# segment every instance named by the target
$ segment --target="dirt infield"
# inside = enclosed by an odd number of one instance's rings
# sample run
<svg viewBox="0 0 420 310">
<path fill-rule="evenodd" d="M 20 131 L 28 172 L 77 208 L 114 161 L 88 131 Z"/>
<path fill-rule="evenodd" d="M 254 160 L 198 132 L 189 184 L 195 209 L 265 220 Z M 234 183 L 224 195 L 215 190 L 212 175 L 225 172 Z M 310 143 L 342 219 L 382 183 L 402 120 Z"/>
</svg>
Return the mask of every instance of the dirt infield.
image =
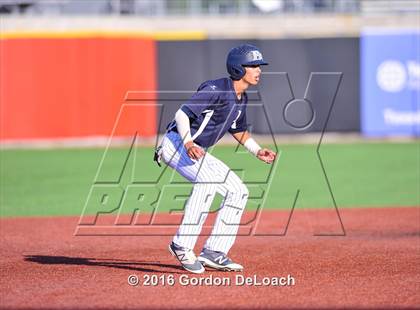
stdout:
<svg viewBox="0 0 420 310">
<path fill-rule="evenodd" d="M 104 237 L 73 236 L 79 219 L 74 217 L 60 218 L 28 218 L 0 220 L 1 237 L 0 280 L 1 308 L 110 308 L 307 308 L 420 308 L 420 207 L 405 208 L 349 209 L 340 210 L 347 236 L 335 237 L 315 237 L 307 220 L 308 212 L 296 211 L 292 219 L 286 236 L 254 237 L 240 236 L 230 253 L 231 257 L 245 266 L 245 271 L 239 274 L 262 282 L 264 277 L 293 277 L 295 283 L 288 286 L 239 285 L 235 280 L 238 274 L 209 271 L 199 276 L 193 276 L 183 271 L 166 250 L 171 236 L 159 237 L 134 236 Z M 166 281 L 165 285 L 145 286 L 141 283 L 136 286 L 130 286 L 127 281 L 128 275 L 136 275 L 142 283 L 144 278 L 155 275 Z M 181 285 L 188 275 L 188 279 L 201 278 L 213 279 L 213 285 Z M 230 281 L 230 285 L 216 286 L 216 279 Z M 321 215 L 323 211 L 310 211 L 310 216 Z M 267 211 L 269 216 L 276 219 L 275 211 Z M 277 223 L 273 221 L 269 226 L 276 227 Z M 200 237 L 199 246 L 203 244 L 204 239 Z M 174 286 L 169 285 L 173 276 Z"/>
</svg>

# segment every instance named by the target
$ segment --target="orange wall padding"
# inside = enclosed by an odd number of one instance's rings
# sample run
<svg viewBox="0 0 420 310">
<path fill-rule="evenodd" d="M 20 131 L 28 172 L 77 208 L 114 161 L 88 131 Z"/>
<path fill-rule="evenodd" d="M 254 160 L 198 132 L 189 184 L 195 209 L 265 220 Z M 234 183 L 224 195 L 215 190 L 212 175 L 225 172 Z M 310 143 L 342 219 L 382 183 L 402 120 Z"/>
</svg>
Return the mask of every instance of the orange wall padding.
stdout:
<svg viewBox="0 0 420 310">
<path fill-rule="evenodd" d="M 60 138 L 96 136 L 110 136 L 127 91 L 155 91 L 157 86 L 156 53 L 155 40 L 147 38 L 48 38 L 22 39 L 0 39 L 0 140 Z M 137 109 L 136 117 L 124 117 L 124 123 L 118 124 L 118 136 L 131 136 L 134 129 L 139 136 L 148 137 L 156 135 L 156 105 L 149 103 Z"/>
</svg>

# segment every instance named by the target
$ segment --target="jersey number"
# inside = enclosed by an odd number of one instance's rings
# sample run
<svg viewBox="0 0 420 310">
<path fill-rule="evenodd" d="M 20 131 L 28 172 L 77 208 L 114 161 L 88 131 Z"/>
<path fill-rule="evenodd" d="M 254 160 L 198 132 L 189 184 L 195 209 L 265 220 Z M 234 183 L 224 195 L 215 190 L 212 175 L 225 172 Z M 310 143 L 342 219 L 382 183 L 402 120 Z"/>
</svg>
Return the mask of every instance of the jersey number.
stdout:
<svg viewBox="0 0 420 310">
<path fill-rule="evenodd" d="M 237 117 L 236 117 L 231 126 L 232 129 L 236 129 L 237 127 L 237 123 L 236 123 L 240 116 L 242 111 L 240 110 L 239 109 L 238 113 Z"/>
</svg>

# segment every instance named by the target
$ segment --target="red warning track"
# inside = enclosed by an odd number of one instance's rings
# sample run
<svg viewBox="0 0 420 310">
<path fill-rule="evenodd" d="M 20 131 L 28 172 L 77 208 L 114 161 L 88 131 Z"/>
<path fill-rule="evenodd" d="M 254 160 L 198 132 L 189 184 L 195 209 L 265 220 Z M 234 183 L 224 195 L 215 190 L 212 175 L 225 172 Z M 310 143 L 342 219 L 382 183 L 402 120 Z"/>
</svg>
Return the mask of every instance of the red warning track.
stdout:
<svg viewBox="0 0 420 310">
<path fill-rule="evenodd" d="M 405 208 L 345 209 L 341 213 L 347 236 L 335 237 L 315 237 L 307 220 L 309 212 L 296 211 L 292 219 L 286 236 L 240 236 L 230 253 L 231 257 L 245 266 L 244 277 L 256 277 L 260 282 L 265 277 L 293 277 L 296 285 L 284 286 L 237 286 L 235 280 L 237 274 L 211 271 L 197 277 L 184 272 L 166 250 L 171 237 L 124 236 L 113 237 L 73 236 L 79 217 L 0 219 L 1 239 L 1 250 L 0 263 L 1 270 L 0 291 L 1 308 L 91 308 L 157 308 L 248 308 L 396 308 L 420 308 L 420 207 Z M 186 275 L 190 278 L 228 278 L 230 285 L 220 286 L 182 286 L 179 281 Z M 142 283 L 145 276 L 163 276 L 167 282 L 173 277 L 175 285 L 131 286 L 126 282 L 129 275 L 136 275 Z M 268 211 L 264 214 L 274 219 L 281 213 L 287 218 L 287 211 Z M 265 221 L 265 228 L 274 227 L 279 224 L 273 220 L 271 224 Z M 322 216 L 323 211 L 310 211 L 310 215 Z M 196 252 L 205 241 L 201 237 Z"/>
</svg>

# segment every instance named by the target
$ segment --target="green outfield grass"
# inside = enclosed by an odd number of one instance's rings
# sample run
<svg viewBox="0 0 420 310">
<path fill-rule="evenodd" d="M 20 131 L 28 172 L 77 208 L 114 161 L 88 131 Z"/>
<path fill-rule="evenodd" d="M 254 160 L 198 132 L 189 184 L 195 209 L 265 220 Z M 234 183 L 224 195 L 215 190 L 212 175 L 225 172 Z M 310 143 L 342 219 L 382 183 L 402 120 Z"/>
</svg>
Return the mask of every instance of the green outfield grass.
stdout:
<svg viewBox="0 0 420 310">
<path fill-rule="evenodd" d="M 132 153 L 128 160 L 123 174 L 124 160 L 127 156 L 127 149 L 111 149 L 107 154 L 96 179 L 95 179 L 104 149 L 19 150 L 1 150 L 1 216 L 41 216 L 80 215 L 82 211 L 94 180 L 106 183 L 119 183 L 120 188 L 124 188 L 135 181 L 137 190 L 161 188 L 172 182 L 171 190 L 186 196 L 191 188 L 190 184 L 178 184 L 183 182 L 182 178 L 175 176 L 172 180 L 169 168 L 158 178 L 164 169 L 156 166 L 151 160 L 152 148 L 141 148 Z M 411 143 L 382 143 L 330 144 L 321 146 L 320 154 L 338 207 L 419 206 L 419 170 L 420 149 L 418 143 Z M 298 188 L 301 192 L 296 207 L 311 208 L 333 207 L 333 203 L 316 152 L 316 145 L 280 145 L 280 155 L 277 165 L 272 167 L 257 160 L 241 149 L 237 150 L 233 147 L 223 146 L 216 147 L 213 153 L 235 170 L 249 185 L 251 197 L 261 196 L 265 190 L 266 196 L 265 208 L 291 208 Z M 159 206 L 159 211 L 164 211 L 182 205 L 182 200 L 173 201 L 169 195 L 164 197 Z M 260 200 L 256 199 L 247 204 L 249 208 L 255 208 Z M 272 181 L 267 184 L 270 168 Z M 214 205 L 221 201 L 219 197 Z M 154 180 L 159 180 L 154 187 Z M 118 186 L 110 184 L 110 188 Z"/>
</svg>

